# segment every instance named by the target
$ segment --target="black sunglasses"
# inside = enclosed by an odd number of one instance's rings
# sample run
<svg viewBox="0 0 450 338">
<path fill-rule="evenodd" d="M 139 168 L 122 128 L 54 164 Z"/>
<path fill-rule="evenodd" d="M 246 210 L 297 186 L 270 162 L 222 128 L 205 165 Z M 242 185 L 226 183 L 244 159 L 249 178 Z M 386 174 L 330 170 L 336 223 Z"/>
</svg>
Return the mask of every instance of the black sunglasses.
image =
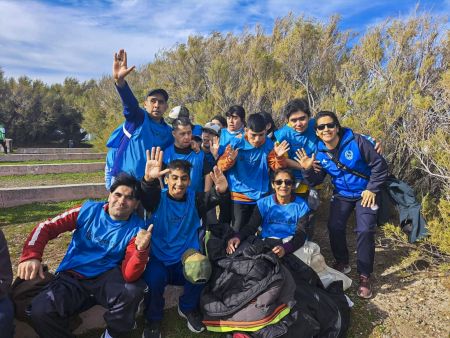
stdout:
<svg viewBox="0 0 450 338">
<path fill-rule="evenodd" d="M 289 179 L 285 180 L 279 179 L 273 181 L 275 185 L 280 186 L 284 183 L 287 186 L 291 186 L 293 185 L 293 181 Z"/>
<path fill-rule="evenodd" d="M 338 125 L 334 122 L 330 123 L 328 123 L 317 125 L 316 128 L 317 130 L 321 130 L 321 131 L 325 129 L 326 126 L 328 129 L 332 129 L 336 128 L 336 125 Z"/>
</svg>

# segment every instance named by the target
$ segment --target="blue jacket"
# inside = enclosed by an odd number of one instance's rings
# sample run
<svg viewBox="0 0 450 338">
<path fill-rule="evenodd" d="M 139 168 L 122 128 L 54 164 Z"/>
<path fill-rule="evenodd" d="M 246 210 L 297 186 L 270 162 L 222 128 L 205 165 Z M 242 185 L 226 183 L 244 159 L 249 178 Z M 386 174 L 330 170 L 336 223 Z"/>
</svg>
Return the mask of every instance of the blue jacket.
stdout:
<svg viewBox="0 0 450 338">
<path fill-rule="evenodd" d="M 274 194 L 258 200 L 257 205 L 262 218 L 262 228 L 261 237 L 266 238 L 270 237 L 282 239 L 292 236 L 297 232 L 297 222 L 310 211 L 310 210 L 306 202 L 303 198 L 297 196 L 294 201 L 285 205 L 277 203 Z"/>
<path fill-rule="evenodd" d="M 146 150 L 158 146 L 164 149 L 173 143 L 172 128 L 166 124 L 162 119 L 160 123 L 153 121 L 145 110 L 139 107 L 138 102 L 127 83 L 123 88 L 115 86 L 121 98 L 124 109 L 123 113 L 126 121 L 113 131 L 107 143 L 108 148 L 117 148 L 108 150 L 116 152 L 113 165 L 110 169 L 112 177 L 121 172 L 126 172 L 139 179 L 143 177 L 145 169 L 146 157 Z"/>
<path fill-rule="evenodd" d="M 302 133 L 298 132 L 294 129 L 288 125 L 286 125 L 279 129 L 274 133 L 276 140 L 280 143 L 285 140 L 289 143 L 290 147 L 288 154 L 290 159 L 294 159 L 296 156 L 296 151 L 303 148 L 309 157 L 310 156 L 317 151 L 317 144 L 319 140 L 316 135 L 314 127 L 315 121 L 314 119 L 310 119 L 307 129 Z M 299 170 L 293 170 L 295 178 L 298 180 L 302 180 L 303 178 L 302 172 Z"/>
<path fill-rule="evenodd" d="M 380 189 L 381 185 L 386 181 L 388 174 L 388 170 L 387 163 L 381 155 L 377 154 L 371 142 L 364 137 L 358 134 L 354 134 L 351 129 L 343 128 L 343 134 L 336 150 L 336 156 L 342 164 L 353 170 L 369 177 L 369 179 L 359 177 L 345 170 L 338 167 L 330 158 L 327 154 L 334 153 L 328 149 L 322 141 L 319 141 L 316 158 L 320 163 L 322 169 L 320 173 L 315 173 L 313 169 L 303 172 L 306 179 L 312 184 L 317 184 L 322 182 L 327 173 L 331 176 L 335 194 L 348 198 L 355 199 L 359 199 L 363 190 L 367 190 L 377 193 Z"/>
<path fill-rule="evenodd" d="M 237 134 L 238 135 L 242 135 L 243 138 L 244 136 L 244 130 L 243 128 L 235 132 L 229 132 L 227 128 L 223 128 L 220 133 L 219 144 L 219 156 L 221 156 L 224 152 L 228 144 L 230 144 L 231 140 L 235 138 Z"/>
<path fill-rule="evenodd" d="M 140 218 L 137 214 L 133 213 L 128 220 L 124 221 L 113 220 L 103 209 L 105 202 L 86 201 L 82 206 L 78 215 L 76 229 L 65 255 L 56 272 L 72 270 L 88 278 L 95 277 L 119 265 L 124 258 L 127 246 L 130 240 L 135 237 L 140 229 L 145 227 L 144 220 Z"/>
</svg>

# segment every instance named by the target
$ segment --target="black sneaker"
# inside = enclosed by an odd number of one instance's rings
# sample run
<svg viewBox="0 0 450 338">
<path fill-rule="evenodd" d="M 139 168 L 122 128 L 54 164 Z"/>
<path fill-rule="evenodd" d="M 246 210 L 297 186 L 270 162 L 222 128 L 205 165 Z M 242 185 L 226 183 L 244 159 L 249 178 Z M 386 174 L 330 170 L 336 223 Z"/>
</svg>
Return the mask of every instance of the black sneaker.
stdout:
<svg viewBox="0 0 450 338">
<path fill-rule="evenodd" d="M 146 322 L 142 336 L 142 338 L 161 338 L 161 332 L 160 328 L 161 326 L 161 322 L 159 321 L 149 321 L 151 322 Z"/>
<path fill-rule="evenodd" d="M 181 311 L 180 307 L 178 305 L 178 313 L 179 315 L 187 320 L 187 325 L 190 331 L 195 333 L 199 333 L 205 330 L 205 328 L 202 322 L 202 316 L 196 311 L 185 312 Z"/>
<path fill-rule="evenodd" d="M 333 270 L 334 269 L 342 273 L 347 274 L 351 272 L 351 268 L 349 264 L 341 263 L 343 262 L 338 262 L 336 261 L 333 266 Z"/>
</svg>

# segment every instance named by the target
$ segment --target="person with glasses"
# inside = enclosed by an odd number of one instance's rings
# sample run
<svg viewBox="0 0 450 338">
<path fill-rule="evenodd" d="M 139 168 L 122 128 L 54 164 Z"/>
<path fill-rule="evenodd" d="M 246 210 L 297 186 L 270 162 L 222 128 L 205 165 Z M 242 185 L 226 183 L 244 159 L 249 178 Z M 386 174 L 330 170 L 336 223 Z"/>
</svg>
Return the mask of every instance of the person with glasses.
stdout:
<svg viewBox="0 0 450 338">
<path fill-rule="evenodd" d="M 257 201 L 257 205 L 253 212 L 249 222 L 236 233 L 234 237 L 229 240 L 226 250 L 228 254 L 232 254 L 241 243 L 251 235 L 254 235 L 260 226 L 261 230 L 260 236 L 272 246 L 272 251 L 280 258 L 287 254 L 294 252 L 303 245 L 306 239 L 305 226 L 309 219 L 310 209 L 304 199 L 294 194 L 293 189 L 295 181 L 295 177 L 293 173 L 289 168 L 275 170 L 271 185 L 275 193 Z"/>
<path fill-rule="evenodd" d="M 329 236 L 332 252 L 336 261 L 334 267 L 345 273 L 350 273 L 349 256 L 346 238 L 346 227 L 349 216 L 354 209 L 356 215 L 357 253 L 357 270 L 360 276 L 358 294 L 361 298 L 369 298 L 373 295 L 370 280 L 373 268 L 375 249 L 375 233 L 377 225 L 378 193 L 381 187 L 388 177 L 388 166 L 383 157 L 377 153 L 372 144 L 364 137 L 347 128 L 342 128 L 336 115 L 329 111 L 321 111 L 316 115 L 315 124 L 316 133 L 320 140 L 317 146 L 317 152 L 309 156 L 304 149 L 297 151 L 297 161 L 302 168 L 304 177 L 311 185 L 322 183 L 326 175 L 330 175 L 334 188 L 333 195 L 331 199 L 328 226 Z M 321 167 L 320 171 L 314 170 L 313 165 L 315 161 L 319 162 Z"/>
<path fill-rule="evenodd" d="M 139 180 L 143 177 L 146 160 L 145 151 L 158 146 L 165 149 L 174 142 L 171 127 L 164 121 L 163 114 L 167 111 L 169 95 L 165 90 L 160 88 L 149 91 L 144 102 L 144 109 L 140 108 L 138 102 L 125 79 L 127 75 L 133 71 L 135 66 L 128 67 L 127 62 L 127 53 L 122 49 L 117 53 L 115 53 L 113 63 L 113 76 L 116 88 L 122 101 L 123 109 L 123 113 L 125 120 L 111 135 L 106 144 L 109 149 L 106 160 L 105 173 L 105 185 L 108 190 L 115 178 L 119 172 L 127 172 Z"/>
</svg>

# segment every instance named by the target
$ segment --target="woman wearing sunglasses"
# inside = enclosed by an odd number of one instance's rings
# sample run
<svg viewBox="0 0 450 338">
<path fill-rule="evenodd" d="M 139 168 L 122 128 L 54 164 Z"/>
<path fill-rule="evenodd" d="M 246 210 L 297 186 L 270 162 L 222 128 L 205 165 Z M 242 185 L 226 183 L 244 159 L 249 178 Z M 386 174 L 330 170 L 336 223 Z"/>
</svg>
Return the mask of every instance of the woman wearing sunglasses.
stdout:
<svg viewBox="0 0 450 338">
<path fill-rule="evenodd" d="M 317 152 L 310 157 L 302 150 L 297 151 L 297 161 L 304 169 L 304 178 L 313 185 L 321 183 L 327 174 L 331 176 L 334 190 L 331 200 L 328 224 L 329 236 L 332 251 L 336 261 L 334 268 L 345 273 L 349 273 L 351 269 L 349 265 L 349 256 L 346 239 L 346 225 L 351 212 L 355 209 L 356 218 L 357 248 L 357 270 L 360 276 L 358 294 L 361 298 L 370 298 L 372 294 L 370 276 L 373 271 L 373 266 L 375 250 L 375 233 L 377 222 L 377 194 L 388 175 L 388 169 L 387 164 L 383 157 L 377 153 L 370 141 L 350 129 L 341 127 L 337 117 L 333 112 L 321 111 L 316 115 L 315 130 L 320 140 L 317 148 Z M 320 172 L 314 171 L 313 164 L 315 160 L 319 161 L 321 166 Z"/>
<path fill-rule="evenodd" d="M 274 172 L 272 183 L 271 183 L 275 193 L 257 201 L 257 206 L 254 210 L 249 222 L 236 233 L 234 237 L 230 239 L 226 250 L 228 254 L 232 254 L 240 244 L 244 240 L 250 235 L 254 235 L 260 226 L 261 230 L 260 236 L 273 247 L 272 250 L 280 258 L 289 253 L 293 252 L 299 248 L 304 244 L 306 237 L 304 229 L 309 217 L 310 210 L 306 202 L 302 197 L 296 196 L 293 192 L 293 186 L 295 182 L 295 177 L 290 169 L 279 169 Z"/>
</svg>

